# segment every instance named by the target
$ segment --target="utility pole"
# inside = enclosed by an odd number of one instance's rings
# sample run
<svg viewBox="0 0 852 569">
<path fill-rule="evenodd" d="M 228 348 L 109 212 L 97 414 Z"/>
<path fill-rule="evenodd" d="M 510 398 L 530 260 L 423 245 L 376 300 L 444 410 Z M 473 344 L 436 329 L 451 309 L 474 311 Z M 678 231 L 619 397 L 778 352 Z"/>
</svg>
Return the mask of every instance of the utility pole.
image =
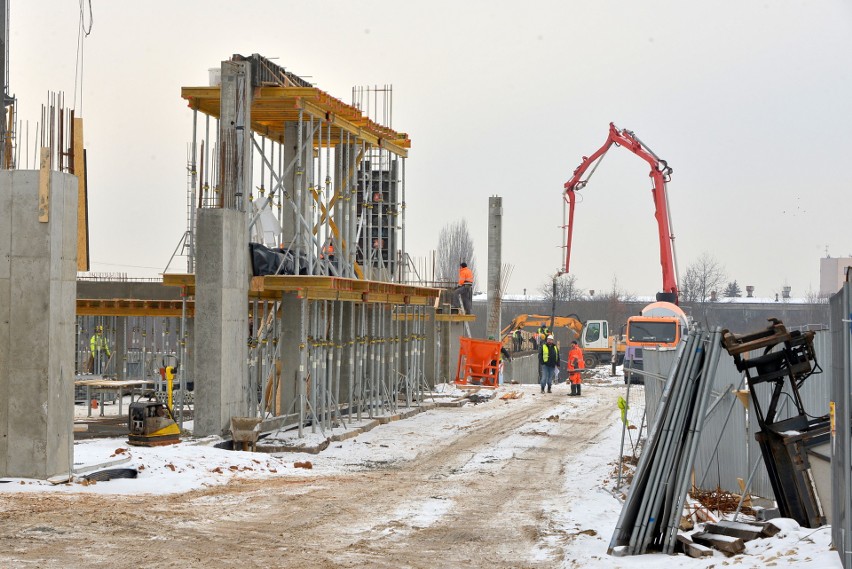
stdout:
<svg viewBox="0 0 852 569">
<path fill-rule="evenodd" d="M 501 298 L 502 292 L 501 288 L 502 248 L 502 218 L 503 214 L 502 197 L 493 196 L 489 198 L 488 236 L 488 263 L 487 284 L 488 308 L 486 324 L 486 334 L 500 341 L 501 323 Z"/>
<path fill-rule="evenodd" d="M 552 292 L 551 313 L 550 326 L 551 333 L 554 329 L 556 310 L 557 286 L 557 280 L 559 276 L 559 273 L 555 273 L 552 278 Z"/>
</svg>

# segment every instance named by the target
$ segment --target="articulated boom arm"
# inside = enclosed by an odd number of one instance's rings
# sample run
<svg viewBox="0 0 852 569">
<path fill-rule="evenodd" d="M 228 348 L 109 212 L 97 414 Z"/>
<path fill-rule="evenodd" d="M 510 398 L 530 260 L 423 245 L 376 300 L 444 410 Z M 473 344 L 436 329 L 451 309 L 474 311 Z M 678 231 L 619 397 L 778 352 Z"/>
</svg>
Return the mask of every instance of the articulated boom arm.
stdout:
<svg viewBox="0 0 852 569">
<path fill-rule="evenodd" d="M 551 316 L 522 314 L 513 319 L 512 322 L 501 331 L 502 336 L 518 328 L 529 328 L 534 329 L 543 325 L 550 326 L 551 322 Z M 563 327 L 571 329 L 578 339 L 580 337 L 583 327 L 583 323 L 577 318 L 567 316 L 565 317 L 553 317 L 553 323 L 554 327 Z"/>
<path fill-rule="evenodd" d="M 665 161 L 659 158 L 637 138 L 633 132 L 623 129 L 618 129 L 614 124 L 610 123 L 609 135 L 605 143 L 591 155 L 583 158 L 581 163 L 575 170 L 570 180 L 564 184 L 564 198 L 568 205 L 567 234 L 565 264 L 562 272 L 567 273 L 569 269 L 573 229 L 573 220 L 576 192 L 584 188 L 588 181 L 581 178 L 589 168 L 603 157 L 613 144 L 625 147 L 648 163 L 652 167 L 649 175 L 653 181 L 652 193 L 658 227 L 663 283 L 663 292 L 673 297 L 673 302 L 677 303 L 678 292 L 673 249 L 673 240 L 666 191 L 666 183 L 670 178 L 672 170 Z"/>
</svg>

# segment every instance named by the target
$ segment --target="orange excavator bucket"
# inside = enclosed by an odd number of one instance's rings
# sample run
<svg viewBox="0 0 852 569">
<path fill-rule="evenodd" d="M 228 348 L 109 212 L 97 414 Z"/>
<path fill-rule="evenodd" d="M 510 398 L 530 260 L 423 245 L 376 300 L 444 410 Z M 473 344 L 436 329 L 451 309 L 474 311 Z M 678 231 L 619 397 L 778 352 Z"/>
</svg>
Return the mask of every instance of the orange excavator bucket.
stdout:
<svg viewBox="0 0 852 569">
<path fill-rule="evenodd" d="M 496 388 L 498 384 L 498 371 L 501 343 L 496 340 L 486 340 L 461 337 L 456 379 L 455 384 L 459 386 L 470 386 Z"/>
</svg>

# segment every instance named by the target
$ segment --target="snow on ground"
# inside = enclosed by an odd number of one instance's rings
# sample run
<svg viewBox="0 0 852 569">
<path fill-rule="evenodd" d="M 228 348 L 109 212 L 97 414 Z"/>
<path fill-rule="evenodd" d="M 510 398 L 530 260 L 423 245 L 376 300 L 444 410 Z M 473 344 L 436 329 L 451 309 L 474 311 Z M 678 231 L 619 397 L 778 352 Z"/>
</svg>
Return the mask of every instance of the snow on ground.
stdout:
<svg viewBox="0 0 852 569">
<path fill-rule="evenodd" d="M 226 484 L 236 479 L 299 476 L 325 477 L 412 460 L 421 452 L 462 434 L 503 404 L 526 405 L 532 401 L 537 385 L 505 385 L 495 392 L 496 397 L 510 390 L 523 392 L 525 396 L 508 402 L 491 401 L 456 409 L 437 409 L 376 427 L 351 439 L 332 443 L 320 454 L 296 453 L 274 454 L 231 451 L 212 447 L 220 438 L 184 439 L 180 444 L 156 448 L 130 447 L 123 438 L 85 440 L 74 443 L 74 469 L 108 462 L 104 468 L 136 468 L 139 472 L 137 479 L 118 479 L 86 485 L 79 482 L 55 485 L 40 480 L 6 479 L 0 485 L 0 493 L 41 492 L 161 495 Z M 599 443 L 565 465 L 565 478 L 555 483 L 553 495 L 544 503 L 556 521 L 540 529 L 544 546 L 535 553 L 541 562 L 549 559 L 551 547 L 562 548 L 566 557 L 561 567 L 667 568 L 736 566 L 743 567 L 801 567 L 824 568 L 841 567 L 838 554 L 830 549 L 830 528 L 811 529 L 799 527 L 793 520 L 776 520 L 783 530 L 773 538 L 756 540 L 746 544 L 746 554 L 728 558 L 717 552 L 711 558 L 699 559 L 659 554 L 617 558 L 606 554 L 621 508 L 614 475 L 622 432 L 617 408 L 612 409 L 612 424 Z M 543 437 L 528 436 L 533 431 L 558 430 L 558 423 L 536 418 L 471 458 L 464 468 L 481 470 L 487 466 L 496 469 L 518 449 L 537 444 Z M 397 513 L 425 528 L 452 509 L 452 496 L 440 496 Z M 590 371 L 583 393 L 593 389 L 616 389 L 625 392 L 620 366 L 612 377 L 607 366 Z M 642 386 L 631 386 L 629 420 L 637 424 L 641 416 Z M 592 404 L 590 399 L 568 399 L 554 411 L 575 413 Z M 463 391 L 447 386 L 434 396 L 443 400 L 464 395 Z M 305 437 L 310 442 L 320 442 L 328 434 L 312 433 L 308 428 Z M 296 463 L 311 462 L 311 470 L 295 467 Z M 107 405 L 107 414 L 117 414 L 117 405 Z M 74 415 L 84 417 L 87 409 L 81 405 Z M 627 440 L 625 455 L 631 451 Z"/>
</svg>

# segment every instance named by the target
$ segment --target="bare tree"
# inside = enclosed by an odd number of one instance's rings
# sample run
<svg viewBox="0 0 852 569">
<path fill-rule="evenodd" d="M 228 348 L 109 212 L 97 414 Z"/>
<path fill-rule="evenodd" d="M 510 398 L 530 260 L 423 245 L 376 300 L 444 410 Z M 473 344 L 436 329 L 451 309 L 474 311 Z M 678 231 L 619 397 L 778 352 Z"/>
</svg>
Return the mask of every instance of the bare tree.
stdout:
<svg viewBox="0 0 852 569">
<path fill-rule="evenodd" d="M 557 301 L 575 301 L 582 298 L 582 294 L 577 283 L 576 275 L 570 274 L 557 275 L 555 281 L 555 297 Z M 554 279 L 552 276 L 539 287 L 539 291 L 547 301 L 551 301 L 554 296 Z"/>
<path fill-rule="evenodd" d="M 829 301 L 828 295 L 821 294 L 817 291 L 815 291 L 811 288 L 809 288 L 804 297 L 806 302 L 810 304 L 827 304 Z"/>
<path fill-rule="evenodd" d="M 710 253 L 704 252 L 697 260 L 688 266 L 682 282 L 681 299 L 688 302 L 696 302 L 704 304 L 710 300 L 712 292 L 721 292 L 724 288 L 727 276 L 723 267 Z"/>
<path fill-rule="evenodd" d="M 437 250 L 436 276 L 439 281 L 451 282 L 456 283 L 460 263 L 465 262 L 474 274 L 474 291 L 476 287 L 477 275 L 473 241 L 469 232 L 466 220 L 462 219 L 445 225 L 440 231 Z"/>
</svg>

